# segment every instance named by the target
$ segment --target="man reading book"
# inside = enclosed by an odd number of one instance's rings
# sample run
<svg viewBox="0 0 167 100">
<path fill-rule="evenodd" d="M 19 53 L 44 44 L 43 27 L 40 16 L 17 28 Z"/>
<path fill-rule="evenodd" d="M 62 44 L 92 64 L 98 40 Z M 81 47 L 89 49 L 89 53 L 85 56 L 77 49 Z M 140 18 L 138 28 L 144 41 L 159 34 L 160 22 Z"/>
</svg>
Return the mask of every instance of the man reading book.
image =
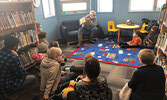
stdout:
<svg viewBox="0 0 167 100">
<path fill-rule="evenodd" d="M 90 34 L 90 42 L 94 43 L 93 38 L 94 34 L 96 34 L 98 30 L 99 29 L 95 26 L 97 26 L 96 15 L 95 11 L 90 11 L 90 14 L 86 16 L 81 18 L 80 20 L 80 24 L 83 26 L 80 28 L 79 27 L 78 34 L 78 43 L 77 47 L 80 47 L 82 44 L 82 37 L 84 33 L 89 32 Z"/>
</svg>

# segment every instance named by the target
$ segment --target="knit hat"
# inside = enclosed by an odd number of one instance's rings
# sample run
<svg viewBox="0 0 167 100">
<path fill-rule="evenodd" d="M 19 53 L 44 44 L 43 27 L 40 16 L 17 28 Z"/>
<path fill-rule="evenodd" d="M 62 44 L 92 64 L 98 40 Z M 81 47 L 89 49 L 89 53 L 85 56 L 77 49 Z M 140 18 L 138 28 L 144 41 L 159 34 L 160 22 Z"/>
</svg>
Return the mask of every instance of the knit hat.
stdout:
<svg viewBox="0 0 167 100">
<path fill-rule="evenodd" d="M 18 45 L 19 44 L 19 40 L 15 37 L 8 35 L 9 36 L 5 36 L 4 39 L 4 44 L 6 48 L 14 49 L 13 48 L 13 47 Z"/>
<path fill-rule="evenodd" d="M 38 49 L 39 51 L 37 52 L 41 53 L 43 53 L 47 52 L 48 46 L 46 43 L 42 42 L 38 45 Z"/>
</svg>

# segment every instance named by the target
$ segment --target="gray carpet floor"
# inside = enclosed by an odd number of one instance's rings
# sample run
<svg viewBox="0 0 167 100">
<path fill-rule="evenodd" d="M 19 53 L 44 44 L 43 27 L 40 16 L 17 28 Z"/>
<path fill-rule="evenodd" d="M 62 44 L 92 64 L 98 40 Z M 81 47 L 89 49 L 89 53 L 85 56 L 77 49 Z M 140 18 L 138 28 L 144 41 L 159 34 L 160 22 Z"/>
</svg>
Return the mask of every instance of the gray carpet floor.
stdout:
<svg viewBox="0 0 167 100">
<path fill-rule="evenodd" d="M 113 99 L 111 100 L 118 100 L 118 94 L 117 90 L 122 88 L 124 85 L 124 84 L 128 82 L 136 68 L 123 66 L 113 65 L 112 64 L 100 63 L 101 67 L 101 72 L 100 76 L 106 78 L 109 86 L 112 90 L 113 94 Z M 31 68 L 29 71 L 33 74 L 37 76 L 37 79 L 34 85 L 31 87 L 17 93 L 16 94 L 20 96 L 18 100 L 32 100 L 35 96 L 39 95 L 40 91 L 39 90 L 40 83 L 39 85 L 39 78 L 38 73 L 35 68 Z M 66 44 L 62 44 L 64 43 L 60 44 L 61 47 L 63 51 L 63 53 L 66 57 L 67 56 L 71 53 L 76 49 L 76 45 L 78 44 L 70 44 L 70 46 L 66 46 Z M 67 60 L 66 65 L 77 65 L 84 64 L 83 61 L 83 60 L 72 59 L 68 58 L 68 62 Z"/>
</svg>

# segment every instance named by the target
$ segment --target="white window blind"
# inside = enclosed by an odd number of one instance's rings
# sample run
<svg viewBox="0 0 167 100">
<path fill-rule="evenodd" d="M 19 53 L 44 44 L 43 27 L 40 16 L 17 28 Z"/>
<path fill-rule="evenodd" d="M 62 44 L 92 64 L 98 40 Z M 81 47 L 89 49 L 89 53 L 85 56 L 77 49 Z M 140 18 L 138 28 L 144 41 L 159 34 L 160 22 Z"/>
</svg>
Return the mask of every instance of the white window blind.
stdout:
<svg viewBox="0 0 167 100">
<path fill-rule="evenodd" d="M 113 0 L 98 0 L 97 6 L 98 8 L 98 12 L 112 12 L 113 10 Z"/>
<path fill-rule="evenodd" d="M 43 7 L 44 17 L 46 18 L 50 17 L 55 16 L 55 9 L 54 4 L 54 0 L 42 0 Z"/>
</svg>

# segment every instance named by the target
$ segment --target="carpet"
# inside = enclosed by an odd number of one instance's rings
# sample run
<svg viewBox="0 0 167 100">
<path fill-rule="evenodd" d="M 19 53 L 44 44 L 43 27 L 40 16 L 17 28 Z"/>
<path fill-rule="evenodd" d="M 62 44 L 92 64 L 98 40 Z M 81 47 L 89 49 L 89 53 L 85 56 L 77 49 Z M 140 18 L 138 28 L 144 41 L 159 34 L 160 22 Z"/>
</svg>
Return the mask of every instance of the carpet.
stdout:
<svg viewBox="0 0 167 100">
<path fill-rule="evenodd" d="M 78 59 L 83 60 L 85 55 L 90 52 L 92 53 L 90 54 L 93 54 L 96 59 L 98 59 L 99 62 L 107 63 L 112 64 L 127 66 L 138 68 L 141 66 L 140 62 L 139 62 L 137 57 L 138 53 L 141 49 L 139 48 L 120 48 L 120 47 L 117 42 L 116 42 L 109 40 L 99 39 L 101 40 L 99 40 L 94 44 L 86 43 L 84 44 L 79 48 L 73 51 L 68 57 L 69 58 Z"/>
</svg>

